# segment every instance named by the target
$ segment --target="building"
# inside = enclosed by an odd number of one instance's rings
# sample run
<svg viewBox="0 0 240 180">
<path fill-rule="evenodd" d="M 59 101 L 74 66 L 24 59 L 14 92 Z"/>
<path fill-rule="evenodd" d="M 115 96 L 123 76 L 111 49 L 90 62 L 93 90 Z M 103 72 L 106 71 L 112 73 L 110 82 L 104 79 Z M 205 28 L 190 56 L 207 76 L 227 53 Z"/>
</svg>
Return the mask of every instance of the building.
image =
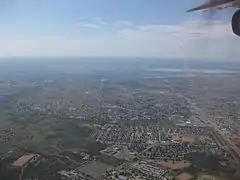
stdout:
<svg viewBox="0 0 240 180">
<path fill-rule="evenodd" d="M 27 154 L 29 155 L 24 155 L 17 159 L 13 164 L 13 166 L 17 167 L 21 167 L 20 168 L 24 166 L 26 166 L 30 163 L 34 162 L 39 156 L 40 155 L 34 154 Z"/>
<path fill-rule="evenodd" d="M 87 177 L 89 177 L 91 179 L 100 179 L 104 176 L 107 171 L 108 170 L 112 168 L 113 167 L 99 161 L 93 161 L 78 169 L 81 173 Z"/>
</svg>

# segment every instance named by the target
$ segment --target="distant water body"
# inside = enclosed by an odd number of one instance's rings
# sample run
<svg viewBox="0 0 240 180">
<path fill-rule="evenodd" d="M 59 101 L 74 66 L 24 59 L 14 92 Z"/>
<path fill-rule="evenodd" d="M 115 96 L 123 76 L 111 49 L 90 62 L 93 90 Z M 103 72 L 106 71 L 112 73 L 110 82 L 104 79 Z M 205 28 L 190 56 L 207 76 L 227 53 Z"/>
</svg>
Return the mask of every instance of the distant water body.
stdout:
<svg viewBox="0 0 240 180">
<path fill-rule="evenodd" d="M 148 71 L 162 72 L 171 73 L 192 73 L 209 74 L 231 74 L 240 73 L 240 71 L 234 70 L 229 70 L 213 69 L 184 69 L 178 68 L 180 69 L 176 68 L 143 68 L 143 70 Z"/>
</svg>

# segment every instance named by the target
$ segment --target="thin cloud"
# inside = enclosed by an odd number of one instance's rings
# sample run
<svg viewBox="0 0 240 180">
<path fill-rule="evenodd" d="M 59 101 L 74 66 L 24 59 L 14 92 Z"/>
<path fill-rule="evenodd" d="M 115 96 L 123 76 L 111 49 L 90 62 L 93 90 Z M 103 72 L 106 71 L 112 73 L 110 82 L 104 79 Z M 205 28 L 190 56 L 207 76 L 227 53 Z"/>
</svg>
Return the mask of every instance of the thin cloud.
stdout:
<svg viewBox="0 0 240 180">
<path fill-rule="evenodd" d="M 98 24 L 102 26 L 108 25 L 107 24 L 107 22 L 103 21 L 99 21 Z"/>
<path fill-rule="evenodd" d="M 214 59 L 230 57 L 234 59 L 240 56 L 239 48 L 240 44 L 239 38 L 232 33 L 230 24 L 223 22 L 213 22 L 211 26 L 206 26 L 204 22 L 198 21 L 187 21 L 181 24 L 177 25 L 149 24 L 138 26 L 131 22 L 125 23 L 119 23 L 120 21 L 104 26 L 104 33 L 110 34 L 107 36 L 103 36 L 102 32 L 98 28 L 102 19 L 99 19 L 99 22 L 91 23 L 80 23 L 83 27 L 96 29 L 95 30 L 98 36 L 95 40 L 72 40 L 56 39 L 52 38 L 48 40 L 9 40 L 0 42 L 0 54 L 7 56 L 131 56 L 171 58 L 210 58 Z M 115 29 L 116 24 L 120 25 L 121 29 Z"/>
<path fill-rule="evenodd" d="M 90 23 L 81 23 L 80 25 L 81 27 L 92 28 L 99 28 L 99 25 L 98 24 Z"/>
<path fill-rule="evenodd" d="M 117 28 L 134 28 L 134 23 L 130 21 L 124 20 L 120 20 L 118 21 L 113 25 Z"/>
<path fill-rule="evenodd" d="M 101 17 L 95 17 L 94 20 L 95 23 L 101 26 L 104 26 L 108 24 L 108 23 L 104 21 Z"/>
</svg>

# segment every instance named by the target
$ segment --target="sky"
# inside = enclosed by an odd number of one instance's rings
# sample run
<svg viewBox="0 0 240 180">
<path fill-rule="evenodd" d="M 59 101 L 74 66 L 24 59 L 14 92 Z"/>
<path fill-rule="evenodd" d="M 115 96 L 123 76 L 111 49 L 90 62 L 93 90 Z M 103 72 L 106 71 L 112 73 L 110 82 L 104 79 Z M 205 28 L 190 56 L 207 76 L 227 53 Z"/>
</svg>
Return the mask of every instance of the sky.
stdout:
<svg viewBox="0 0 240 180">
<path fill-rule="evenodd" d="M 200 0 L 123 0 L 14 0 L 0 0 L 0 56 L 102 56 L 147 57 L 172 58 L 192 58 L 227 59 L 225 58 L 237 59 L 240 55 L 239 49 L 240 39 L 232 33 L 230 23 L 232 15 L 236 9 L 228 9 L 221 11 L 215 13 L 211 20 L 207 20 L 208 14 L 200 12 L 190 13 L 186 13 L 186 10 L 205 2 Z"/>
</svg>

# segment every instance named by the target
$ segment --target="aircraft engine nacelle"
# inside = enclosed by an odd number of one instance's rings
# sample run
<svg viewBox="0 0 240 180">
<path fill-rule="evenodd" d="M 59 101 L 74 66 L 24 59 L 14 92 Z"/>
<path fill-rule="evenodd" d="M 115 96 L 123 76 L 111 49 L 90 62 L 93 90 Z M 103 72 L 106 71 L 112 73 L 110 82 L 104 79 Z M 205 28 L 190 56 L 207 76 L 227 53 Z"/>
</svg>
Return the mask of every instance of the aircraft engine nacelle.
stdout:
<svg viewBox="0 0 240 180">
<path fill-rule="evenodd" d="M 236 34 L 238 36 L 240 36 L 240 10 L 239 10 L 235 12 L 232 18 L 232 29 L 235 35 Z"/>
</svg>

